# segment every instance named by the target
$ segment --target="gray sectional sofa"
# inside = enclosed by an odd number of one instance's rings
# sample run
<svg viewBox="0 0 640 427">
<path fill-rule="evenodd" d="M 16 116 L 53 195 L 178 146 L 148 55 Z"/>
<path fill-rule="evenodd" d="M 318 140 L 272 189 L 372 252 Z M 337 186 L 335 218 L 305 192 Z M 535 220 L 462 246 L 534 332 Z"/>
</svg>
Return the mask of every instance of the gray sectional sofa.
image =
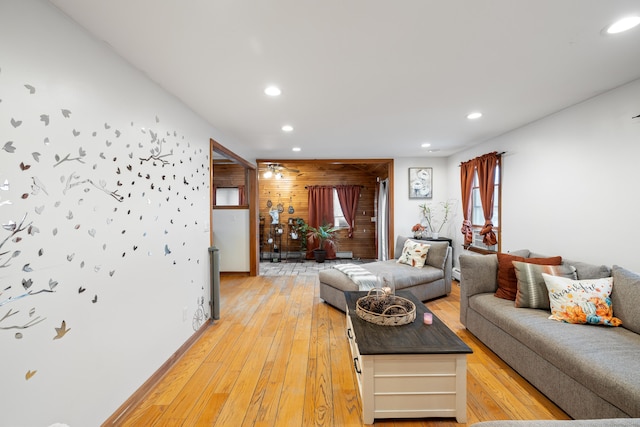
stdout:
<svg viewBox="0 0 640 427">
<path fill-rule="evenodd" d="M 387 274 L 389 273 L 393 275 L 396 290 L 407 290 L 412 292 L 420 301 L 424 301 L 449 294 L 451 290 L 452 278 L 452 250 L 447 241 L 421 241 L 430 245 L 425 264 L 421 269 L 396 262 L 402 251 L 407 237 L 399 236 L 396 242 L 395 253 L 396 259 L 362 264 L 364 268 L 376 275 Z M 342 311 L 346 308 L 344 291 L 357 291 L 358 287 L 352 280 L 343 273 L 335 269 L 328 269 L 319 271 L 320 291 L 320 299 Z"/>
<path fill-rule="evenodd" d="M 608 267 L 564 260 L 563 264 L 575 266 L 578 280 L 613 276 L 613 286 L 611 296 L 613 315 L 623 321 L 621 326 L 613 327 L 564 323 L 548 319 L 551 313 L 546 309 L 516 308 L 514 302 L 494 296 L 497 286 L 498 261 L 496 255 L 461 255 L 459 259 L 461 274 L 460 320 L 465 327 L 521 375 L 574 419 L 640 418 L 640 276 L 618 266 Z M 516 254 L 525 257 L 545 257 L 526 250 Z"/>
<path fill-rule="evenodd" d="M 535 420 L 531 421 L 519 420 L 511 420 L 489 421 L 475 423 L 470 427 L 623 427 L 640 426 L 640 419 L 620 418 L 612 419 L 584 420 Z"/>
</svg>

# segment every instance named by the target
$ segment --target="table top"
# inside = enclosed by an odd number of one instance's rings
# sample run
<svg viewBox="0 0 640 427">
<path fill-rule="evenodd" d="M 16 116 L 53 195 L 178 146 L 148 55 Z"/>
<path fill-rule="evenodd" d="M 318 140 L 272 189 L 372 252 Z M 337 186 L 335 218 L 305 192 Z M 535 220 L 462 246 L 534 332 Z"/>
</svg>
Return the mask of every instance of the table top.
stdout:
<svg viewBox="0 0 640 427">
<path fill-rule="evenodd" d="M 450 246 L 452 246 L 453 242 L 452 238 L 444 237 L 433 238 L 431 237 L 423 237 L 417 240 L 434 241 L 445 241 L 449 242 Z"/>
<path fill-rule="evenodd" d="M 365 355 L 398 354 L 439 354 L 472 353 L 471 349 L 434 314 L 431 326 L 423 324 L 423 316 L 424 312 L 431 313 L 410 291 L 397 291 L 396 295 L 412 301 L 416 306 L 416 318 L 414 322 L 405 325 L 395 326 L 381 326 L 366 321 L 357 316 L 355 308 L 356 301 L 361 297 L 367 295 L 366 291 L 345 292 L 348 311 L 353 327 L 360 354 Z"/>
</svg>

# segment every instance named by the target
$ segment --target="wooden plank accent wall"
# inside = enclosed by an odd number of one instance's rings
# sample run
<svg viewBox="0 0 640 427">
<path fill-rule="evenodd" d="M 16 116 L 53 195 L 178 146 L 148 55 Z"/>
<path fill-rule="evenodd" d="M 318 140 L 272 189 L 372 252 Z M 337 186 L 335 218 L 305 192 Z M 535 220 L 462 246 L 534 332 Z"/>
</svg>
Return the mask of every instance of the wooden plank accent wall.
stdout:
<svg viewBox="0 0 640 427">
<path fill-rule="evenodd" d="M 237 187 L 241 185 L 246 185 L 246 169 L 241 165 L 232 163 L 213 164 L 213 182 L 216 187 Z"/>
<path fill-rule="evenodd" d="M 318 160 L 310 161 L 271 161 L 282 164 L 291 169 L 298 169 L 297 173 L 282 169 L 283 179 L 263 178 L 264 173 L 267 169 L 265 161 L 258 160 L 259 188 L 259 201 L 258 205 L 260 217 L 264 217 L 265 227 L 268 231 L 271 218 L 267 201 L 271 200 L 274 207 L 282 203 L 285 211 L 279 216 L 280 223 L 287 224 L 289 217 L 296 218 L 301 218 L 308 223 L 308 191 L 304 186 L 323 185 L 362 185 L 361 192 L 357 213 L 353 238 L 349 240 L 346 229 L 338 232 L 338 251 L 351 251 L 354 258 L 375 259 L 377 255 L 375 235 L 376 222 L 371 222 L 371 218 L 375 217 L 377 177 L 386 178 L 387 171 L 365 165 L 349 164 L 336 164 L 335 162 Z M 295 211 L 292 215 L 288 213 L 290 202 Z M 285 245 L 286 236 L 282 236 L 282 244 Z"/>
</svg>

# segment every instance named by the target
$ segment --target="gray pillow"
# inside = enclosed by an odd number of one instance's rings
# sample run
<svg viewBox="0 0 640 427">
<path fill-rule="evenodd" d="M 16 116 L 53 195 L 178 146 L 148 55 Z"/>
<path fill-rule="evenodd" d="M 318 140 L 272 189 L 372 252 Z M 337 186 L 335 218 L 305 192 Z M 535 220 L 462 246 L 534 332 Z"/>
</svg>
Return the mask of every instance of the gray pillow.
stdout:
<svg viewBox="0 0 640 427">
<path fill-rule="evenodd" d="M 515 301 L 515 306 L 519 308 L 533 308 L 550 310 L 550 302 L 546 285 L 542 273 L 568 278 L 576 280 L 576 269 L 569 265 L 540 265 L 516 261 L 512 261 L 514 267 L 517 280 L 517 289 Z"/>
<path fill-rule="evenodd" d="M 578 280 L 591 279 L 595 279 L 611 277 L 611 271 L 608 266 L 602 265 L 596 265 L 578 261 L 574 261 L 563 259 L 563 264 L 571 265 L 575 267 Z"/>
<path fill-rule="evenodd" d="M 506 252 L 510 255 L 517 256 L 525 258 L 533 257 L 531 252 L 527 249 L 519 249 L 521 250 L 510 251 Z M 540 256 L 546 258 L 549 256 Z"/>
<path fill-rule="evenodd" d="M 614 315 L 622 321 L 622 326 L 636 333 L 640 334 L 640 295 L 640 275 L 625 269 L 615 264 L 612 269 L 613 284 L 611 298 Z"/>
<path fill-rule="evenodd" d="M 445 263 L 449 246 L 449 243 L 446 241 L 426 241 L 430 246 L 429 250 L 427 254 L 427 259 L 424 265 L 429 265 L 439 269 L 445 270 Z"/>
</svg>

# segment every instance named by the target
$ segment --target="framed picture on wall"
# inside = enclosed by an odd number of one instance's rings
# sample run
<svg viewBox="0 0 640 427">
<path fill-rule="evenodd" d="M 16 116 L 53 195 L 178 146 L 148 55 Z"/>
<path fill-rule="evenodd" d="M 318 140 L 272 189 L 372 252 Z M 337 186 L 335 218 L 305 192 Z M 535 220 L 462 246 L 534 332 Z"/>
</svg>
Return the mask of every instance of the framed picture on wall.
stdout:
<svg viewBox="0 0 640 427">
<path fill-rule="evenodd" d="M 408 167 L 409 177 L 409 199 L 432 199 L 433 177 L 433 170 L 429 167 Z"/>
</svg>

